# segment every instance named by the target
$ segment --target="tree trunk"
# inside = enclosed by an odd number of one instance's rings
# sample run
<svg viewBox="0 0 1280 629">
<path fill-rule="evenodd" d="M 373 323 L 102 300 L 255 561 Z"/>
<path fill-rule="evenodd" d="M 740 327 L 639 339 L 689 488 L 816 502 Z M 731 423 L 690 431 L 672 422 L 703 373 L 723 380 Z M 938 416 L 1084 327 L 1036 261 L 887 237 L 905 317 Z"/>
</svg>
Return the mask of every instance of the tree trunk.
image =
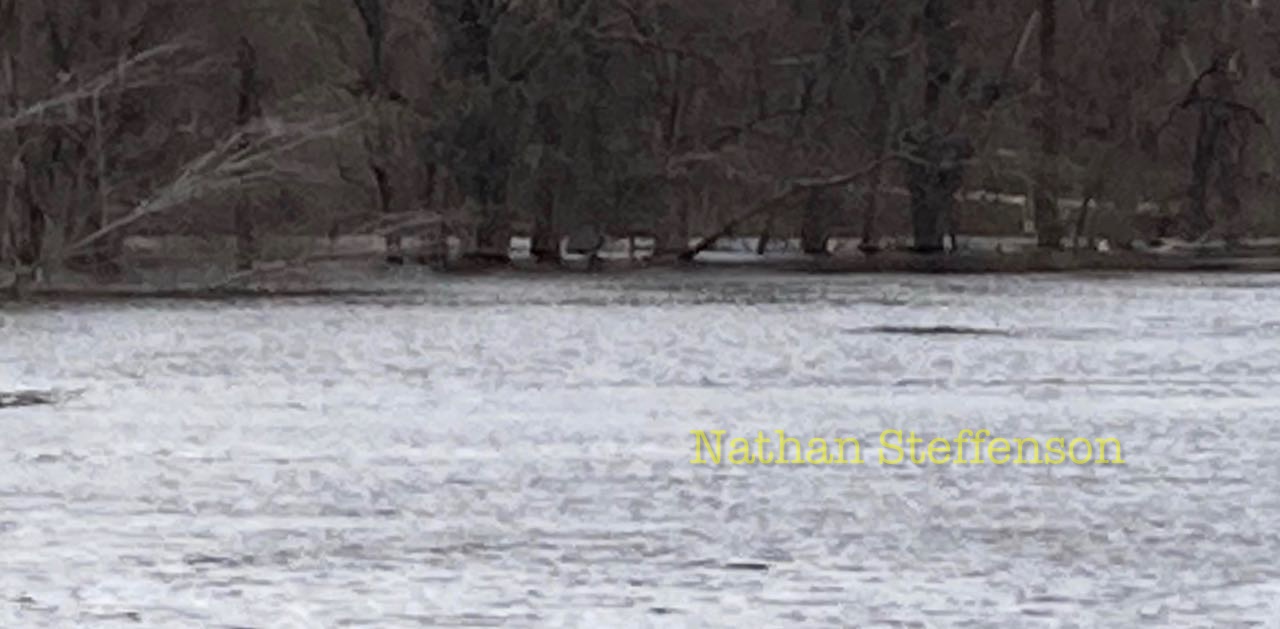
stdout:
<svg viewBox="0 0 1280 629">
<path fill-rule="evenodd" d="M 1210 186 L 1217 188 L 1224 216 L 1233 231 L 1240 212 L 1238 189 L 1240 177 L 1240 159 L 1251 122 L 1261 122 L 1260 116 L 1253 110 L 1237 102 L 1230 62 L 1235 51 L 1223 51 L 1218 54 L 1212 66 L 1194 87 L 1187 102 L 1199 107 L 1199 125 L 1192 165 L 1188 210 L 1184 230 L 1186 236 L 1193 238 L 1202 236 L 1214 226 L 1215 220 L 1209 206 Z"/>
<path fill-rule="evenodd" d="M 1041 103 L 1040 110 L 1041 148 L 1036 173 L 1034 215 L 1038 247 L 1057 250 L 1061 248 L 1064 232 L 1059 212 L 1058 165 L 1061 140 L 1061 133 L 1058 109 L 1059 97 L 1056 48 L 1057 26 L 1057 0 L 1041 0 L 1040 59 Z"/>
<path fill-rule="evenodd" d="M 0 269 L 16 265 L 16 258 L 13 229 L 16 224 L 16 182 L 7 178 L 2 180 L 5 186 L 3 204 L 0 208 Z"/>
<path fill-rule="evenodd" d="M 767 253 L 769 243 L 771 239 L 771 235 L 773 223 L 773 216 L 768 216 L 765 221 L 762 228 L 762 232 L 758 240 L 756 250 L 756 255 L 762 256 Z"/>
<path fill-rule="evenodd" d="M 865 190 L 863 197 L 864 208 L 860 242 L 858 249 L 864 253 L 872 253 L 880 251 L 879 236 L 876 228 L 879 212 L 880 190 L 884 171 L 883 167 L 879 167 L 869 177 L 870 181 Z"/>
<path fill-rule="evenodd" d="M 387 168 L 383 165 L 379 157 L 371 157 L 369 165 L 370 172 L 375 185 L 376 204 L 379 214 L 385 217 L 393 213 L 394 193 Z M 403 265 L 405 261 L 402 243 L 402 234 L 393 231 L 385 235 L 386 263 L 394 265 Z M 377 132 L 381 135 L 381 129 Z"/>
<path fill-rule="evenodd" d="M 1093 201 L 1094 196 L 1091 194 L 1086 196 L 1076 216 L 1076 222 L 1072 239 L 1072 247 L 1074 251 L 1079 251 L 1081 244 L 1081 239 L 1085 237 L 1088 225 L 1090 207 Z M 1092 247 L 1092 238 L 1088 238 L 1086 242 Z"/>
<path fill-rule="evenodd" d="M 1199 126 L 1192 164 L 1191 180 L 1189 188 L 1189 203 L 1185 234 L 1191 237 L 1196 237 L 1209 229 L 1213 223 L 1208 206 L 1209 181 L 1214 158 L 1217 151 L 1218 138 L 1222 129 L 1222 121 L 1216 116 L 1212 106 L 1202 106 L 1199 118 Z"/>
<path fill-rule="evenodd" d="M 440 269 L 447 267 L 448 257 L 447 227 L 443 216 L 437 216 L 437 221 L 430 229 L 424 251 L 419 254 L 416 262 Z M 423 175 L 418 208 L 421 211 L 429 213 L 440 211 L 444 201 L 437 202 L 437 197 L 445 198 L 447 191 L 441 189 L 439 165 L 434 163 L 428 163 L 423 169 Z"/>
<path fill-rule="evenodd" d="M 545 180 L 539 183 L 536 202 L 537 204 L 531 246 L 531 254 L 539 264 L 559 264 L 561 260 L 560 249 L 560 237 L 556 229 L 555 220 L 555 204 L 556 198 L 554 184 Z"/>
<path fill-rule="evenodd" d="M 250 125 L 252 121 L 261 115 L 260 92 L 257 77 L 258 64 L 255 49 L 247 37 L 241 37 L 237 54 L 237 68 L 239 75 L 237 119 L 237 125 L 243 129 Z M 236 245 L 236 265 L 239 270 L 251 270 L 257 256 L 255 236 L 249 201 L 242 192 L 236 202 L 233 219 Z"/>
<path fill-rule="evenodd" d="M 250 215 L 249 204 L 242 197 L 237 204 L 234 213 L 234 227 L 236 242 L 236 265 L 239 270 L 252 270 L 257 254 L 256 241 L 253 224 Z"/>
<path fill-rule="evenodd" d="M 384 43 L 386 39 L 386 12 L 382 0 L 353 0 L 360 15 L 362 23 L 365 27 L 366 38 L 370 48 L 370 67 L 367 79 L 370 89 L 376 93 L 380 93 L 384 83 Z"/>
<path fill-rule="evenodd" d="M 535 111 L 535 117 L 543 151 L 534 173 L 537 179 L 534 203 L 535 218 L 531 246 L 531 254 L 539 264 L 559 264 L 561 260 L 561 235 L 557 228 L 557 211 L 558 192 L 565 179 L 554 158 L 562 145 L 562 131 L 561 116 L 567 115 L 556 100 L 546 99 L 539 103 Z"/>
<path fill-rule="evenodd" d="M 470 257 L 476 260 L 489 263 L 505 264 L 510 262 L 511 227 L 505 205 L 495 202 L 490 202 L 480 208 L 480 219 L 475 231 L 475 248 Z"/>
<path fill-rule="evenodd" d="M 1254 122 L 1265 126 L 1265 122 L 1257 112 L 1237 101 L 1236 82 L 1244 80 L 1242 59 L 1245 53 L 1240 44 L 1244 19 L 1244 4 L 1223 1 L 1221 5 L 1222 13 L 1218 39 L 1225 58 L 1214 86 L 1217 95 L 1224 103 L 1224 123 L 1218 143 L 1217 170 L 1217 187 L 1221 211 L 1222 237 L 1228 246 L 1235 246 L 1242 235 L 1242 211 L 1239 193 L 1246 147 Z"/>
<path fill-rule="evenodd" d="M 955 193 L 963 182 L 963 160 L 972 150 L 962 150 L 969 145 L 963 137 L 944 137 L 941 130 L 943 92 L 950 86 L 958 61 L 958 37 L 952 29 L 953 15 L 953 0 L 926 0 L 921 25 L 927 57 L 926 68 L 923 121 L 911 140 L 914 150 L 908 165 L 908 185 L 910 189 L 914 250 L 920 253 L 938 253 L 944 251 L 946 224 L 953 211 Z"/>
<path fill-rule="evenodd" d="M 830 191 L 814 189 L 810 194 L 806 202 L 803 222 L 801 232 L 801 248 L 806 255 L 820 256 L 828 255 L 829 226 L 838 201 Z"/>
<path fill-rule="evenodd" d="M 944 218 L 950 211 L 951 199 L 942 182 L 944 175 L 928 153 L 917 153 L 917 157 L 928 163 L 913 163 L 908 166 L 908 183 L 911 195 L 911 214 L 914 252 L 930 254 L 944 252 Z M 937 142 L 934 138 L 926 142 Z"/>
<path fill-rule="evenodd" d="M 11 143 L 5 142 L 4 146 L 15 153 L 10 159 L 0 163 L 3 175 L 0 179 L 4 186 L 0 218 L 0 269 L 9 266 L 16 267 L 16 237 L 15 230 L 17 222 L 17 198 L 18 174 L 15 169 L 21 163 L 20 155 L 16 155 L 23 145 L 20 139 L 16 139 Z M 5 53 L 0 59 L 0 69 L 4 72 L 2 85 L 6 88 L 7 96 L 4 102 L 0 102 L 0 110 L 7 114 L 17 106 L 18 98 L 13 54 Z M 0 23 L 0 27 L 6 32 L 14 27 L 11 23 Z"/>
<path fill-rule="evenodd" d="M 1241 162 L 1247 130 L 1247 123 L 1236 122 L 1227 126 L 1219 141 L 1219 155 L 1217 160 L 1217 186 L 1222 218 L 1222 237 L 1229 246 L 1237 244 L 1241 236 L 1240 220 L 1242 211 L 1239 193 L 1239 185 L 1241 178 Z"/>
<path fill-rule="evenodd" d="M 370 155 L 368 167 L 374 181 L 378 210 L 384 217 L 394 211 L 394 195 L 388 162 L 391 131 L 379 107 L 383 98 L 389 95 L 385 66 L 385 47 L 387 28 L 384 0 L 353 0 L 365 29 L 366 42 L 369 47 L 369 66 L 364 78 L 364 89 L 373 104 L 375 116 L 372 147 L 366 139 Z M 405 261 L 401 233 L 392 232 L 385 236 L 386 262 L 393 265 L 403 265 Z"/>
<path fill-rule="evenodd" d="M 914 145 L 912 158 L 908 164 L 908 185 L 911 196 L 911 211 L 914 242 L 913 249 L 919 253 L 933 254 L 945 251 L 946 236 L 954 223 L 955 198 L 964 181 L 964 161 L 973 156 L 973 149 L 967 138 L 960 136 L 942 136 L 932 128 L 926 128 L 911 140 Z"/>
<path fill-rule="evenodd" d="M 42 260 L 44 252 L 44 234 L 46 219 L 46 215 L 33 190 L 32 175 L 29 171 L 25 180 L 21 185 L 22 205 L 26 210 L 24 214 L 20 216 L 16 252 L 16 257 L 19 264 L 27 269 L 31 269 L 38 265 Z"/>
<path fill-rule="evenodd" d="M 888 91 L 889 87 L 877 70 L 871 70 L 871 76 L 874 87 L 873 103 L 870 123 L 873 129 L 871 139 L 872 144 L 878 153 L 877 159 L 882 160 L 889 154 L 892 129 L 895 123 L 895 109 Z M 859 249 L 865 253 L 879 251 L 879 235 L 876 229 L 879 211 L 880 190 L 885 172 L 883 166 L 877 165 L 869 177 L 869 182 L 863 195 L 863 216 Z"/>
<path fill-rule="evenodd" d="M 677 189 L 672 196 L 674 200 L 666 216 L 661 218 L 654 231 L 657 237 L 654 256 L 679 255 L 688 250 L 690 238 L 690 206 L 692 202 L 688 191 Z"/>
</svg>

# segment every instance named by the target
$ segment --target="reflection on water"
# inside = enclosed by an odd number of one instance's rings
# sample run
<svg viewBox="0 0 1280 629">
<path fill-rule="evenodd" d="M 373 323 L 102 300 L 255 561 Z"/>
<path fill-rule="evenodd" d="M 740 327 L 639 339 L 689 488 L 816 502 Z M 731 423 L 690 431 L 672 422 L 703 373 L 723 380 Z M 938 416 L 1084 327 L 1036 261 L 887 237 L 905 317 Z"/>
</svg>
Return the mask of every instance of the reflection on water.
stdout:
<svg viewBox="0 0 1280 629">
<path fill-rule="evenodd" d="M 61 405 L 0 409 L 0 626 L 136 625 L 153 626 L 649 626 L 1241 626 L 1280 618 L 1276 527 L 1280 498 L 1280 296 L 1265 277 L 805 277 L 656 274 L 613 277 L 453 279 L 397 295 L 269 300 L 101 302 L 0 310 L 0 389 L 85 389 Z M 1123 441 L 1128 467 L 879 466 L 875 438 L 885 429 L 914 430 L 928 439 L 979 428 L 1010 437 L 1114 437 Z M 869 465 L 842 467 L 699 467 L 690 465 L 694 429 L 753 436 L 760 430 L 864 440 Z"/>
</svg>

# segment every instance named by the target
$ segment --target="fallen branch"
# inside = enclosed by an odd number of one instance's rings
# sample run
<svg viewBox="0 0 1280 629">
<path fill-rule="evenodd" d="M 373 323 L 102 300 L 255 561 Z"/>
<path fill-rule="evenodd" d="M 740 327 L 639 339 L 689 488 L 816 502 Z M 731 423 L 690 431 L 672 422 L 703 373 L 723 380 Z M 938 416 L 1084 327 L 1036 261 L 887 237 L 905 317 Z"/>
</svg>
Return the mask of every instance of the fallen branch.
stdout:
<svg viewBox="0 0 1280 629">
<path fill-rule="evenodd" d="M 884 164 L 900 158 L 895 154 L 878 159 L 858 171 L 830 177 L 797 179 L 788 183 L 782 191 L 766 199 L 747 211 L 735 217 L 726 223 L 716 232 L 700 241 L 693 247 L 679 255 L 679 260 L 683 262 L 691 262 L 700 254 L 714 246 L 719 240 L 728 236 L 736 230 L 741 224 L 758 217 L 772 214 L 787 206 L 793 199 L 812 191 L 838 187 L 850 184 L 873 173 Z"/>
</svg>

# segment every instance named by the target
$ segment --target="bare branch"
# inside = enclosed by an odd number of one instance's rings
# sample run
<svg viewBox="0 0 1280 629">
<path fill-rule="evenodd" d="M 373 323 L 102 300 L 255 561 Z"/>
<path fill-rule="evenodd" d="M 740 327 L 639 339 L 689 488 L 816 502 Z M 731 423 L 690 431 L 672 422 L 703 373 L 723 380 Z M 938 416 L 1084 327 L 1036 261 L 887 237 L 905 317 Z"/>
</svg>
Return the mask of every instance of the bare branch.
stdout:
<svg viewBox="0 0 1280 629">
<path fill-rule="evenodd" d="M 171 210 L 187 202 L 219 192 L 238 190 L 260 184 L 308 176 L 304 170 L 291 170 L 285 158 L 295 149 L 319 139 L 335 136 L 362 122 L 362 118 L 323 119 L 299 124 L 268 122 L 250 130 L 236 132 L 206 152 L 190 160 L 170 182 L 136 205 L 130 212 L 107 223 L 97 230 L 73 243 L 61 253 L 65 258 L 85 250 L 108 236 L 145 218 Z"/>
<path fill-rule="evenodd" d="M 175 66 L 171 64 L 176 56 L 196 49 L 193 44 L 183 41 L 174 41 L 147 49 L 135 55 L 123 59 L 90 79 L 69 87 L 62 92 L 19 109 L 0 121 L 0 131 L 7 131 L 30 125 L 49 124 L 46 115 L 101 97 L 106 94 L 126 91 L 165 84 L 175 73 L 194 74 L 206 70 L 212 61 L 206 57 Z"/>
</svg>

